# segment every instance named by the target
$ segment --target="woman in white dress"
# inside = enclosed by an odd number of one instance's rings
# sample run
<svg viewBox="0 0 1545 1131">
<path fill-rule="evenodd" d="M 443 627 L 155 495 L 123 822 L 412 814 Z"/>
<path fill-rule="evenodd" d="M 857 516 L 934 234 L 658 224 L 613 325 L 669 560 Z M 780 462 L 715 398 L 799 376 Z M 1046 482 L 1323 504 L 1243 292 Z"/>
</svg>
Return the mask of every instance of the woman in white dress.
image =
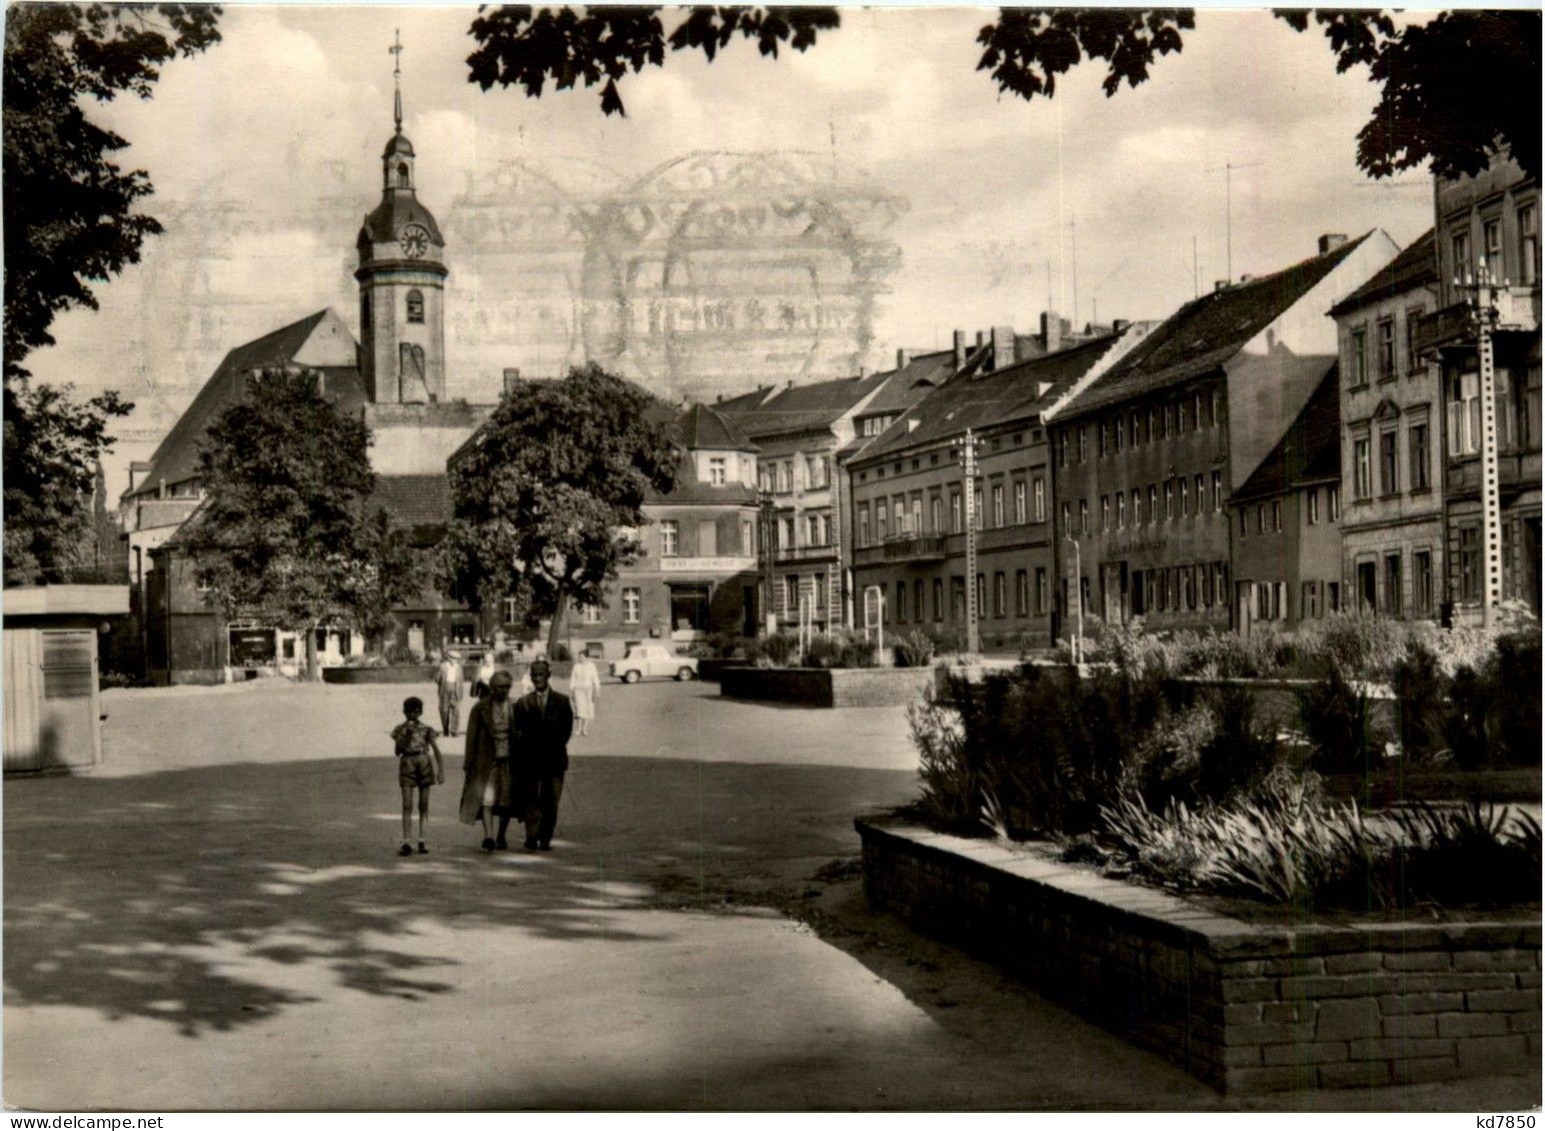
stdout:
<svg viewBox="0 0 1545 1131">
<path fill-rule="evenodd" d="M 581 652 L 574 662 L 570 682 L 570 693 L 578 736 L 587 736 L 589 723 L 595 716 L 596 702 L 600 688 L 599 672 L 587 652 Z"/>
</svg>

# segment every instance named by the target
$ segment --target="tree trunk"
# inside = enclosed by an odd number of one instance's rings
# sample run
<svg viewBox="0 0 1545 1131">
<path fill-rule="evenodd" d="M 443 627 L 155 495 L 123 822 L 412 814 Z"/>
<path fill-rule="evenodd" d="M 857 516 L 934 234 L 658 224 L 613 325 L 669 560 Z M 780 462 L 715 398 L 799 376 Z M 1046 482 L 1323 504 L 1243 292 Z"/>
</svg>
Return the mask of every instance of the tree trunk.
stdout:
<svg viewBox="0 0 1545 1131">
<path fill-rule="evenodd" d="M 567 636 L 565 624 L 569 600 L 568 593 L 564 590 L 560 590 L 551 620 L 546 655 L 550 661 L 555 661 L 557 657 L 557 647 L 559 643 L 565 641 Z"/>
<path fill-rule="evenodd" d="M 314 682 L 320 680 L 320 670 L 316 642 L 316 625 L 306 629 L 305 646 L 306 665 L 305 672 L 305 679 L 309 682 Z"/>
</svg>

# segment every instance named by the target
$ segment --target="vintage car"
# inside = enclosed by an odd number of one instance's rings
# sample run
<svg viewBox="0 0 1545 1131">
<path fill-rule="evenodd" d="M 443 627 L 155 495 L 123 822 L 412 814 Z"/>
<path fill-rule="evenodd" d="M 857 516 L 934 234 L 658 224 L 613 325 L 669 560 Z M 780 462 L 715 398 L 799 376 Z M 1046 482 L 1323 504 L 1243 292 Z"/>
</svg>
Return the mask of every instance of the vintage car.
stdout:
<svg viewBox="0 0 1545 1131">
<path fill-rule="evenodd" d="M 629 648 L 624 658 L 610 663 L 610 674 L 626 683 L 635 683 L 646 677 L 674 678 L 680 682 L 697 678 L 697 658 L 677 655 L 662 645 L 636 645 Z"/>
</svg>

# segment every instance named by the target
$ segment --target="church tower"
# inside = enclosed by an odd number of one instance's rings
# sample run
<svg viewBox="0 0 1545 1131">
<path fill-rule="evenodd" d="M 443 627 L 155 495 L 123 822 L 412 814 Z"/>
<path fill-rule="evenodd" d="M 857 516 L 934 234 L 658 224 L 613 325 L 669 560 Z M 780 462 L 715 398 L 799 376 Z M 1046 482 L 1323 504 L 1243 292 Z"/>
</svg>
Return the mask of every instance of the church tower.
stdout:
<svg viewBox="0 0 1545 1131">
<path fill-rule="evenodd" d="M 382 153 L 383 189 L 381 202 L 365 219 L 357 239 L 359 263 L 355 276 L 360 286 L 361 376 L 371 404 L 420 404 L 442 402 L 445 392 L 444 332 L 444 282 L 449 270 L 444 262 L 444 240 L 432 215 L 416 198 L 414 183 L 414 148 L 402 131 L 400 41 L 390 49 L 395 56 L 395 132 Z"/>
</svg>

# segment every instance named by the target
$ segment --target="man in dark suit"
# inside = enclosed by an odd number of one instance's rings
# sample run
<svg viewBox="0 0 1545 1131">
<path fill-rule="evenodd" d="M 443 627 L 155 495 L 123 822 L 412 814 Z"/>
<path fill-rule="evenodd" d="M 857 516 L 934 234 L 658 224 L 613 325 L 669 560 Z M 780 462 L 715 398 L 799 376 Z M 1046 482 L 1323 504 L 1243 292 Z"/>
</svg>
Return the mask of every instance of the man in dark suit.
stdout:
<svg viewBox="0 0 1545 1131">
<path fill-rule="evenodd" d="M 567 745 L 573 729 L 573 714 L 569 697 L 550 689 L 550 667 L 545 659 L 538 657 L 528 671 L 534 689 L 515 704 L 512 725 L 518 740 L 513 744 L 516 774 L 522 782 L 527 803 L 525 848 L 549 852 L 568 763 Z"/>
</svg>

